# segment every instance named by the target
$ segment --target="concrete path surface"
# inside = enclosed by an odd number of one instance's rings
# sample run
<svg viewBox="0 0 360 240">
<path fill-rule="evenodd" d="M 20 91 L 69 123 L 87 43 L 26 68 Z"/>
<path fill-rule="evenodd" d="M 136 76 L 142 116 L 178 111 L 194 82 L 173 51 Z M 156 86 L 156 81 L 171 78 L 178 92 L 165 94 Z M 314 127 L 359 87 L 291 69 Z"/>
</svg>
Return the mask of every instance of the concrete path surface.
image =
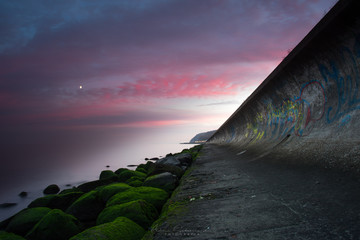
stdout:
<svg viewBox="0 0 360 240">
<path fill-rule="evenodd" d="M 183 177 L 180 186 L 171 198 L 172 206 L 166 219 L 155 230 L 154 239 L 208 239 L 335 239 L 360 239 L 360 182 L 358 177 L 349 174 L 321 168 L 276 163 L 265 157 L 256 160 L 246 152 L 237 152 L 226 146 L 207 144 L 202 149 L 201 154 L 193 165 L 189 174 Z"/>
</svg>

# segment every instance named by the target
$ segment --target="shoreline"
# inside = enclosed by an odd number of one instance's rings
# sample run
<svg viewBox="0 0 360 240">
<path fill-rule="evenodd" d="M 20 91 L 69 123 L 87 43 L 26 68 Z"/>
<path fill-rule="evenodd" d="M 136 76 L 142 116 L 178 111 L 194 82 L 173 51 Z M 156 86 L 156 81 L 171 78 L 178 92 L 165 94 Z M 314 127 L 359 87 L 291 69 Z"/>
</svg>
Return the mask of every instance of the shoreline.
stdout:
<svg viewBox="0 0 360 240">
<path fill-rule="evenodd" d="M 202 145 L 192 144 L 196 146 L 189 149 L 184 149 L 180 152 L 175 154 L 169 153 L 165 157 L 153 162 L 149 161 L 143 160 L 147 164 L 141 163 L 137 166 L 133 165 L 129 168 L 137 168 L 133 171 L 128 168 L 121 168 L 115 171 L 109 170 L 107 165 L 107 170 L 102 171 L 98 180 L 86 181 L 80 185 L 79 181 L 75 184 L 66 184 L 67 189 L 62 187 L 62 191 L 36 198 L 29 204 L 27 208 L 24 208 L 9 218 L 0 222 L 0 231 L 7 231 L 14 234 L 19 234 L 17 230 L 14 231 L 11 227 L 13 222 L 22 214 L 27 211 L 33 211 L 37 208 L 47 208 L 51 210 L 50 213 L 55 214 L 51 209 L 60 209 L 61 213 L 68 218 L 71 216 L 76 218 L 80 222 L 78 234 L 99 226 L 94 222 L 96 219 L 82 216 L 77 208 L 81 208 L 86 205 L 81 203 L 81 199 L 89 197 L 88 195 L 95 194 L 98 199 L 101 190 L 113 185 L 122 184 L 133 191 L 138 190 L 146 190 L 157 191 L 167 197 L 161 201 L 161 208 L 158 202 L 150 203 L 157 207 L 159 215 L 162 207 L 175 189 L 181 178 L 184 173 L 195 159 Z M 36 225 L 32 226 L 32 232 L 22 233 L 20 235 L 26 239 L 31 239 L 39 227 L 35 227 L 41 223 L 39 220 Z M 98 206 L 101 205 L 102 210 L 107 209 L 107 202 L 100 203 L 97 199 Z M 26 196 L 19 201 L 27 199 L 29 202 L 30 198 Z M 91 208 L 87 208 L 86 212 L 91 212 Z M 67 199 L 59 199 L 65 198 L 65 194 Z M 141 225 L 143 227 L 148 225 Z M 101 211 L 96 214 L 100 214 Z M 152 219 L 154 222 L 156 219 Z"/>
</svg>

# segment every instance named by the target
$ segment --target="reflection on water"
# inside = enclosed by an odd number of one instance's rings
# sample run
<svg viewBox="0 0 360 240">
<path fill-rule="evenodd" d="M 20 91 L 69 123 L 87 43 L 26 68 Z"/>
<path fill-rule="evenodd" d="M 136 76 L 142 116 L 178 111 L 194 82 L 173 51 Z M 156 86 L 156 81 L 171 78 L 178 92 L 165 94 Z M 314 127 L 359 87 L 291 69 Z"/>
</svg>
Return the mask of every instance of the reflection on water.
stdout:
<svg viewBox="0 0 360 240">
<path fill-rule="evenodd" d="M 122 167 L 144 163 L 145 157 L 157 157 L 164 156 L 168 153 L 173 153 L 178 152 L 185 148 L 189 148 L 194 145 L 185 145 L 170 141 L 160 134 L 156 134 L 153 132 L 124 134 L 106 133 L 91 133 L 87 132 L 86 134 L 68 135 L 59 137 L 57 134 L 55 139 L 34 137 L 30 142 L 22 141 L 5 145 L 3 144 L 0 175 L 0 203 L 13 202 L 18 204 L 14 207 L 0 209 L 0 221 L 6 219 L 25 207 L 33 200 L 38 197 L 42 196 L 42 190 L 48 185 L 53 183 L 57 184 L 63 189 L 78 185 L 87 181 L 96 180 L 102 170 L 109 169 L 114 171 Z M 23 191 L 29 192 L 25 198 L 21 198 L 18 194 Z"/>
</svg>

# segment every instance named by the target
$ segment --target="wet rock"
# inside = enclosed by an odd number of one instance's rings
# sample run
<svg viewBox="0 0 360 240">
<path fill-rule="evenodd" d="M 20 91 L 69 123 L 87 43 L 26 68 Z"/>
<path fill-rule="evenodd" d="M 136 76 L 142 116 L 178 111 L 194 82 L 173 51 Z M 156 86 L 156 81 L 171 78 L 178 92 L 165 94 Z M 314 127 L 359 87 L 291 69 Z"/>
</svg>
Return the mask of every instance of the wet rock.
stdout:
<svg viewBox="0 0 360 240">
<path fill-rule="evenodd" d="M 146 186 L 158 188 L 162 189 L 168 192 L 171 192 L 177 187 L 178 183 L 178 178 L 174 175 L 168 172 L 164 172 L 166 173 L 163 173 L 155 175 L 149 177 L 144 181 L 143 186 Z"/>
<path fill-rule="evenodd" d="M 126 191 L 132 187 L 127 184 L 123 183 L 116 183 L 104 187 L 100 190 L 99 191 L 99 196 L 103 202 L 107 202 L 112 196 L 120 192 Z"/>
<path fill-rule="evenodd" d="M 59 192 L 60 190 L 59 186 L 55 184 L 52 184 L 48 186 L 43 190 L 43 193 L 47 195 L 50 194 L 55 194 Z"/>
<path fill-rule="evenodd" d="M 20 194 L 19 192 L 19 196 L 22 198 L 24 198 L 28 196 L 28 193 L 24 191 L 23 190 Z"/>
<path fill-rule="evenodd" d="M 118 175 L 120 183 L 121 182 L 125 182 L 132 177 L 138 177 L 139 179 L 143 179 L 143 181 L 146 177 L 146 174 L 138 171 L 128 170 L 124 171 L 123 171 Z"/>
<path fill-rule="evenodd" d="M 171 165 L 161 164 L 156 163 L 152 163 L 149 167 L 149 168 L 147 176 L 150 176 L 166 172 L 169 172 L 175 175 L 180 179 L 183 174 L 184 174 L 184 170 L 180 167 Z"/>
<path fill-rule="evenodd" d="M 0 208 L 8 208 L 13 207 L 17 205 L 17 203 L 2 203 L 1 205 L 0 203 Z"/>
<path fill-rule="evenodd" d="M 169 165 L 180 167 L 181 166 L 181 162 L 173 156 L 170 156 L 163 158 L 157 161 L 156 164 L 160 164 Z"/>
</svg>

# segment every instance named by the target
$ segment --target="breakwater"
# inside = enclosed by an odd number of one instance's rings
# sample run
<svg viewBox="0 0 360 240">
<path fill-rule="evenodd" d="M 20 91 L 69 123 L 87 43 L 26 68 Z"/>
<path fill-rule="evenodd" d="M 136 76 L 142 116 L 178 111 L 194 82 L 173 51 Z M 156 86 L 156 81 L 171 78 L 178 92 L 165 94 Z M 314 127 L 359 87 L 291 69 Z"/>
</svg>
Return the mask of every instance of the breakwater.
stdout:
<svg viewBox="0 0 360 240">
<path fill-rule="evenodd" d="M 254 153 L 254 158 L 266 156 L 270 154 L 280 161 L 288 161 L 322 165 L 325 166 L 358 171 L 360 166 L 360 106 L 360 14 L 360 2 L 353 0 L 340 0 L 324 17 L 249 97 L 216 132 L 207 142 L 219 144 L 227 144 L 237 149 L 239 153 L 247 151 Z"/>
</svg>

